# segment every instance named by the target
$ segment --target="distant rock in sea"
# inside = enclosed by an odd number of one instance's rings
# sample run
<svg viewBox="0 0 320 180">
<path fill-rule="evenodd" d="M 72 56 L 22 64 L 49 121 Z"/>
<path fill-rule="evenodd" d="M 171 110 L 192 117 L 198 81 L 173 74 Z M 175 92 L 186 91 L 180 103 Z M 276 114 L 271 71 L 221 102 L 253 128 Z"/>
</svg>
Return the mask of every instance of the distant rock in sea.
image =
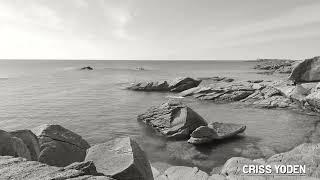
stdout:
<svg viewBox="0 0 320 180">
<path fill-rule="evenodd" d="M 80 70 L 92 70 L 94 69 L 90 66 L 87 66 L 80 68 Z"/>
<path fill-rule="evenodd" d="M 257 60 L 258 64 L 253 68 L 255 69 L 262 70 L 266 71 L 263 73 L 267 74 L 280 73 L 291 73 L 293 66 L 294 65 L 296 61 L 292 60 L 276 59 L 259 59 Z"/>
</svg>

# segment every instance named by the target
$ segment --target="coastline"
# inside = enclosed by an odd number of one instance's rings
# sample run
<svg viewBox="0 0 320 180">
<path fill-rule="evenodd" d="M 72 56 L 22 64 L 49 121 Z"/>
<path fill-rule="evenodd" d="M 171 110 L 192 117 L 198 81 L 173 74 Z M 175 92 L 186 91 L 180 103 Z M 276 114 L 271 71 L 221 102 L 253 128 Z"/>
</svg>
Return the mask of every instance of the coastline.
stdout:
<svg viewBox="0 0 320 180">
<path fill-rule="evenodd" d="M 317 83 L 312 82 L 297 86 L 285 80 L 271 81 L 265 81 L 260 79 L 256 79 L 243 81 L 225 77 L 209 77 L 200 79 L 183 79 L 172 81 L 175 83 L 168 83 L 168 87 L 164 82 L 151 83 L 135 84 L 135 90 L 148 91 L 171 91 L 176 92 L 177 96 L 185 96 L 189 98 L 194 98 L 203 101 L 210 101 L 213 103 L 237 103 L 246 106 L 252 106 L 258 108 L 263 108 L 270 109 L 274 108 L 287 109 L 293 109 L 300 110 L 305 113 L 314 113 L 314 115 L 318 115 L 314 106 L 307 104 L 304 98 L 311 94 L 315 90 Z M 223 167 L 219 168 L 215 167 L 211 176 L 197 168 L 189 167 L 180 167 L 174 166 L 169 168 L 164 172 L 160 172 L 153 167 L 144 162 L 149 174 L 145 175 L 138 168 L 132 171 L 138 171 L 143 178 L 150 179 L 150 169 L 152 169 L 154 179 L 160 180 L 163 179 L 178 179 L 185 178 L 196 179 L 202 178 L 203 179 L 239 179 L 253 179 L 258 177 L 248 177 L 244 176 L 237 170 L 242 163 L 246 164 L 250 163 L 254 164 L 258 161 L 260 164 L 276 162 L 275 157 L 279 156 L 283 157 L 287 155 L 298 157 L 292 162 L 308 163 L 308 161 L 300 161 L 299 157 L 311 156 L 314 160 L 318 152 L 318 144 L 307 143 L 299 146 L 288 152 L 278 154 L 274 154 L 271 158 L 262 160 L 252 160 L 244 158 L 233 157 L 226 162 Z M 77 175 L 68 176 L 68 178 L 84 178 L 110 178 L 106 176 L 114 174 L 106 174 L 97 176 L 95 173 L 82 173 L 88 169 L 80 169 Z M 306 174 L 309 176 L 318 177 L 317 173 L 318 169 L 314 169 L 312 173 Z M 125 147 L 132 146 L 137 147 L 137 145 L 132 145 L 132 140 L 126 140 Z M 19 162 L 25 162 L 25 160 L 10 158 L 4 158 L 6 162 L 10 159 Z M 36 160 L 30 159 L 29 155 L 22 154 L 21 156 L 29 160 Z M 40 139 L 49 135 L 40 135 L 34 132 Z M 306 154 L 298 154 L 298 152 L 304 151 L 308 150 Z M 308 164 L 309 168 L 318 166 Z M 90 149 L 86 144 L 84 149 Z M 82 147 L 84 143 L 76 146 Z M 79 159 L 85 160 L 85 156 Z M 0 165 L 4 161 L 1 158 Z M 282 176 L 282 178 L 290 178 L 290 176 L 286 177 Z M 58 139 L 50 137 L 55 141 Z M 77 162 L 82 160 L 71 160 Z M 103 156 L 102 153 L 96 156 Z M 3 166 L 0 166 L 0 173 Z M 40 147 L 44 144 L 40 142 Z M 67 179 L 67 176 L 63 177 L 60 177 Z M 117 142 L 116 144 L 111 147 L 117 146 Z M 138 150 L 139 154 L 142 151 Z M 136 152 L 132 151 L 133 155 Z M 54 166 L 56 164 L 49 164 Z M 112 176 L 116 179 L 116 176 Z"/>
</svg>

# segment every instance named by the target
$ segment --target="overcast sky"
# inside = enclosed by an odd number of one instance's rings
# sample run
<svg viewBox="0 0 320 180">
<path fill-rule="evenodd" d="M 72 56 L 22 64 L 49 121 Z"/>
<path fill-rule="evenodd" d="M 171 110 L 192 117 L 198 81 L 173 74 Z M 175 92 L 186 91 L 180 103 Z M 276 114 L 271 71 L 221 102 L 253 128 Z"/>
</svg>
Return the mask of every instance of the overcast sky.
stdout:
<svg viewBox="0 0 320 180">
<path fill-rule="evenodd" d="M 314 0 L 0 0 L 0 58 L 5 59 L 9 58 L 40 59 L 151 59 L 179 60 L 234 59 L 280 58 L 289 58 L 300 59 L 320 55 L 320 0 Z"/>
</svg>

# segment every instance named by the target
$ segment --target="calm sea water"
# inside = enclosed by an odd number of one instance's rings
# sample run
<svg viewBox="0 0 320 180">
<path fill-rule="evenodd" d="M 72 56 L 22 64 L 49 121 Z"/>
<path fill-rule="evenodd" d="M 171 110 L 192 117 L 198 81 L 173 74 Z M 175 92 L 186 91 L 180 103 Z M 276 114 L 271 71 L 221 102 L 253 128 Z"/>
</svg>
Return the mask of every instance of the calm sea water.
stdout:
<svg viewBox="0 0 320 180">
<path fill-rule="evenodd" d="M 135 138 L 146 152 L 151 162 L 160 169 L 170 165 L 182 165 L 197 166 L 209 173 L 213 167 L 220 166 L 229 158 L 235 156 L 242 156 L 257 158 L 268 156 L 274 153 L 286 151 L 301 143 L 308 141 L 307 137 L 314 131 L 315 125 L 319 118 L 315 116 L 309 116 L 287 110 L 269 110 L 244 107 L 237 105 L 218 105 L 208 102 L 184 99 L 187 104 L 209 121 L 229 122 L 247 124 L 247 130 L 243 137 L 215 143 L 209 146 L 194 146 L 182 141 L 167 141 L 162 138 L 154 136 L 152 132 L 139 124 L 136 119 L 137 115 L 143 112 L 152 105 L 157 105 L 167 100 L 168 93 L 154 93 L 129 91 L 124 88 L 131 83 L 142 80 L 150 80 L 171 79 L 182 76 L 199 77 L 226 76 L 241 79 L 272 79 L 277 77 L 256 74 L 252 67 L 256 62 L 226 61 L 134 61 L 0 61 L 0 126 L 2 130 L 30 129 L 45 123 L 57 123 L 79 134 L 92 145 L 110 140 L 118 137 L 131 136 Z M 80 71 L 79 68 L 88 65 L 92 66 L 94 71 Z M 137 67 L 144 67 L 145 71 L 136 70 Z"/>
</svg>

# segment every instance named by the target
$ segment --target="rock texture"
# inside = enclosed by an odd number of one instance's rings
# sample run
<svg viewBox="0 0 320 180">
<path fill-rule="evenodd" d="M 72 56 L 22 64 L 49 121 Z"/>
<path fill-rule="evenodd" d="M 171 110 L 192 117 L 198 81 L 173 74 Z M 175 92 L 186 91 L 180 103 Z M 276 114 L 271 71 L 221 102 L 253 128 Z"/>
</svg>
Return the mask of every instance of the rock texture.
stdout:
<svg viewBox="0 0 320 180">
<path fill-rule="evenodd" d="M 27 147 L 30 153 L 31 159 L 32 160 L 37 161 L 40 153 L 40 148 L 39 141 L 36 135 L 31 132 L 33 131 L 27 130 L 17 130 L 9 133 L 12 134 L 12 135 L 21 139 Z"/>
<path fill-rule="evenodd" d="M 142 122 L 159 132 L 166 137 L 173 138 L 188 138 L 191 133 L 197 128 L 201 126 L 206 126 L 207 124 L 205 120 L 199 115 L 190 108 L 180 102 L 174 101 L 170 101 L 168 102 L 156 107 L 152 107 L 142 114 L 138 116 L 138 121 Z"/>
<path fill-rule="evenodd" d="M 145 180 L 153 180 L 153 176 L 150 164 L 145 154 L 136 142 L 129 138 L 123 138 L 101 144 L 98 144 L 90 148 L 87 155 L 85 159 L 87 161 L 93 161 L 97 169 L 98 173 L 102 173 L 105 175 L 109 175 L 115 179 L 128 180 L 134 180 L 138 179 Z"/>
<path fill-rule="evenodd" d="M 69 168 L 62 168 L 51 166 L 38 162 L 32 161 L 28 161 L 23 158 L 16 158 L 9 156 L 0 156 L 0 175 L 1 180 L 26 180 L 24 179 L 32 180 L 64 180 L 68 179 L 73 180 L 111 180 L 113 179 L 105 176 L 94 176 L 80 170 Z"/>
<path fill-rule="evenodd" d="M 254 68 L 259 70 L 263 70 L 268 72 L 269 73 L 291 73 L 293 66 L 293 64 L 296 62 L 292 60 L 272 59 L 261 59 L 257 61 L 258 63 Z"/>
<path fill-rule="evenodd" d="M 188 142 L 194 144 L 199 144 L 208 143 L 214 140 L 229 138 L 245 131 L 246 127 L 247 126 L 236 124 L 229 123 L 225 123 L 213 122 L 215 123 L 211 123 L 206 126 L 201 126 L 192 132 L 191 136 Z"/>
<path fill-rule="evenodd" d="M 200 84 L 201 80 L 197 80 L 187 77 L 183 77 L 185 78 L 178 78 L 168 82 L 169 81 L 164 81 L 146 82 L 142 82 L 136 83 L 129 87 L 128 88 L 128 89 L 138 91 L 165 91 L 180 92 L 197 86 Z"/>
<path fill-rule="evenodd" d="M 23 157 L 29 160 L 31 160 L 31 155 L 29 150 L 27 146 L 22 139 L 18 138 L 7 132 L 2 130 L 0 130 L 0 156 L 6 156 Z"/>
<path fill-rule="evenodd" d="M 315 57 L 310 59 L 307 59 L 303 61 L 296 65 L 294 69 L 293 69 L 289 79 L 295 82 L 311 82 L 320 81 L 320 55 L 319 57 Z"/>
<path fill-rule="evenodd" d="M 34 129 L 33 131 L 39 139 L 40 147 L 40 154 L 38 160 L 49 165 L 62 167 L 70 164 L 74 162 L 80 162 L 84 160 L 86 155 L 86 151 L 90 146 L 82 137 L 71 131 L 66 129 L 59 125 L 43 125 Z"/>
</svg>

